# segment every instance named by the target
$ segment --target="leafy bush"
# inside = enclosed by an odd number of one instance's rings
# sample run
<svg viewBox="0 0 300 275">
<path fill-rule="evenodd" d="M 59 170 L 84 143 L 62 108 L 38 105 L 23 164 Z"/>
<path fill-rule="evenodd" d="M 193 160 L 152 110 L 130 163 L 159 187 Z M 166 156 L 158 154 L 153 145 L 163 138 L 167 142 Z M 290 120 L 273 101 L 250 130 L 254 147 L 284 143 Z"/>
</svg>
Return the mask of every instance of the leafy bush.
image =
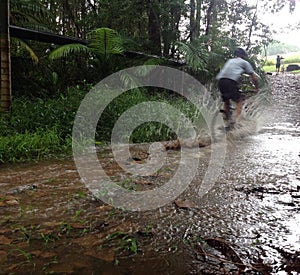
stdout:
<svg viewBox="0 0 300 275">
<path fill-rule="evenodd" d="M 17 134 L 33 133 L 39 130 L 47 130 L 56 127 L 59 131 L 62 139 L 71 135 L 73 122 L 78 107 L 81 101 L 84 96 L 84 92 L 76 88 L 72 88 L 67 91 L 66 95 L 62 95 L 57 98 L 45 100 L 41 99 L 36 99 L 32 100 L 25 98 L 17 98 L 13 100 L 12 113 L 8 119 L 3 118 L 0 124 L 1 136 Z"/>
<path fill-rule="evenodd" d="M 76 88 L 70 88 L 65 95 L 58 98 L 46 100 L 38 99 L 31 100 L 26 98 L 17 98 L 13 100 L 12 111 L 10 115 L 1 117 L 0 124 L 0 163 L 7 162 L 12 162 L 45 158 L 57 154 L 70 152 L 71 148 L 71 136 L 74 118 L 78 107 L 85 93 Z"/>
<path fill-rule="evenodd" d="M 128 91 L 116 98 L 109 104 L 102 114 L 97 127 L 96 139 L 100 141 L 110 141 L 112 130 L 120 115 L 135 105 L 145 102 L 157 102 L 172 105 L 177 110 L 183 113 L 187 118 L 192 119 L 196 116 L 195 112 L 196 110 L 194 106 L 184 98 L 169 91 L 152 89 L 148 90 L 143 90 L 140 89 Z M 131 142 L 136 143 L 150 142 L 174 139 L 176 138 L 176 134 L 174 130 L 183 130 L 187 126 L 179 123 L 179 118 L 173 117 L 177 114 L 172 114 L 166 114 L 168 122 L 172 125 L 173 123 L 173 130 L 168 127 L 168 126 L 156 121 L 152 121 L 146 122 L 140 125 L 131 133 L 130 140 Z M 126 128 L 131 129 L 135 126 L 129 124 L 131 122 L 139 121 L 140 115 L 139 113 L 133 113 L 131 118 Z M 151 112 L 151 109 L 148 109 L 145 105 L 144 112 Z M 152 117 L 158 116 L 159 115 L 154 113 Z"/>
</svg>

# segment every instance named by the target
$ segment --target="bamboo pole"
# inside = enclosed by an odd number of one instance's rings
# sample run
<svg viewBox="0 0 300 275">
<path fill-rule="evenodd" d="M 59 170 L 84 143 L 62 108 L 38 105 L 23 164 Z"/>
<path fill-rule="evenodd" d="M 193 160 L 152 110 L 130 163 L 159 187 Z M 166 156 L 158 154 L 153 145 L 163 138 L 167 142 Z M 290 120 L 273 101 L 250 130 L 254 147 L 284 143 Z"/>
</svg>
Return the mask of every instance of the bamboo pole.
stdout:
<svg viewBox="0 0 300 275">
<path fill-rule="evenodd" d="M 11 69 L 10 48 L 10 44 L 9 21 L 9 0 L 0 0 L 0 49 L 1 53 L 0 57 L 1 65 L 1 81 L 0 85 L 1 93 L 1 113 L 6 113 L 10 111 L 11 107 L 12 99 L 11 76 Z"/>
</svg>

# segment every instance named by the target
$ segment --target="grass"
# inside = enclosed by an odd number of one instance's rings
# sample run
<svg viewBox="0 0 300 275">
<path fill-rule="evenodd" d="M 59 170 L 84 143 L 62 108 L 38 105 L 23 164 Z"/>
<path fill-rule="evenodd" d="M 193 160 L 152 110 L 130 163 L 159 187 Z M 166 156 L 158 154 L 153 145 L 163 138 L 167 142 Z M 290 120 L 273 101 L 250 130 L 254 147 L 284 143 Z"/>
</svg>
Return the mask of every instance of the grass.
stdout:
<svg viewBox="0 0 300 275">
<path fill-rule="evenodd" d="M 18 134 L 7 136 L 0 136 L 0 163 L 13 162 L 17 162 L 26 160 L 41 159 L 47 158 L 53 154 L 68 150 L 69 145 L 67 145 L 64 141 L 60 139 L 58 131 L 54 128 L 45 131 L 39 130 L 33 133 L 28 132 L 23 134 Z"/>
<path fill-rule="evenodd" d="M 264 66 L 263 69 L 265 72 L 276 72 L 276 70 L 275 65 L 271 66 Z M 298 74 L 300 71 L 300 70 L 297 70 L 293 71 L 287 72 L 293 74 Z M 296 64 L 300 66 L 300 63 L 293 63 L 291 64 Z M 286 68 L 286 67 L 290 64 L 285 64 L 285 70 Z"/>
</svg>

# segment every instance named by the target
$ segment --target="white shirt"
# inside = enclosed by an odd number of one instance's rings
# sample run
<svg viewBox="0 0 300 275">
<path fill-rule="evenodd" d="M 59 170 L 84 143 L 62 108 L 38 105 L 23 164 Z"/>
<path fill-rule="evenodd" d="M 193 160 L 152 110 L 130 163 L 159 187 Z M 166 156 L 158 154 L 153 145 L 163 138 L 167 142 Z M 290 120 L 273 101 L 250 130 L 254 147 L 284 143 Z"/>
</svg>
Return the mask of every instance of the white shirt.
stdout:
<svg viewBox="0 0 300 275">
<path fill-rule="evenodd" d="M 226 78 L 231 79 L 238 82 L 240 77 L 243 73 L 249 74 L 249 75 L 254 73 L 254 71 L 250 63 L 247 61 L 239 57 L 229 59 L 219 73 L 217 74 L 216 79 L 218 80 L 222 78 Z"/>
</svg>

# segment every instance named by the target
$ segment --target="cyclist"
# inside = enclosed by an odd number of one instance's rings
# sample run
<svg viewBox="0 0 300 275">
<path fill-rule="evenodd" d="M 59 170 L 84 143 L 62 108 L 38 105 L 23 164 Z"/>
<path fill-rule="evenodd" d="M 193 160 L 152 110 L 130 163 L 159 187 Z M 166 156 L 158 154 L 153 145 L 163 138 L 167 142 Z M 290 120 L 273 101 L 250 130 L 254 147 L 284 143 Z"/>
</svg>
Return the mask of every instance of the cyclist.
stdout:
<svg viewBox="0 0 300 275">
<path fill-rule="evenodd" d="M 236 120 L 240 114 L 242 109 L 242 97 L 239 91 L 239 81 L 242 74 L 245 73 L 249 75 L 254 85 L 257 93 L 258 91 L 258 81 L 255 73 L 253 68 L 249 62 L 244 59 L 247 57 L 247 52 L 241 48 L 237 48 L 234 52 L 234 58 L 229 59 L 224 66 L 217 75 L 216 78 L 218 81 L 218 87 L 221 93 L 222 99 L 224 103 L 225 118 L 228 124 L 227 127 L 231 124 L 235 123 L 229 121 L 230 117 L 230 100 L 236 101 L 235 120 Z"/>
</svg>

